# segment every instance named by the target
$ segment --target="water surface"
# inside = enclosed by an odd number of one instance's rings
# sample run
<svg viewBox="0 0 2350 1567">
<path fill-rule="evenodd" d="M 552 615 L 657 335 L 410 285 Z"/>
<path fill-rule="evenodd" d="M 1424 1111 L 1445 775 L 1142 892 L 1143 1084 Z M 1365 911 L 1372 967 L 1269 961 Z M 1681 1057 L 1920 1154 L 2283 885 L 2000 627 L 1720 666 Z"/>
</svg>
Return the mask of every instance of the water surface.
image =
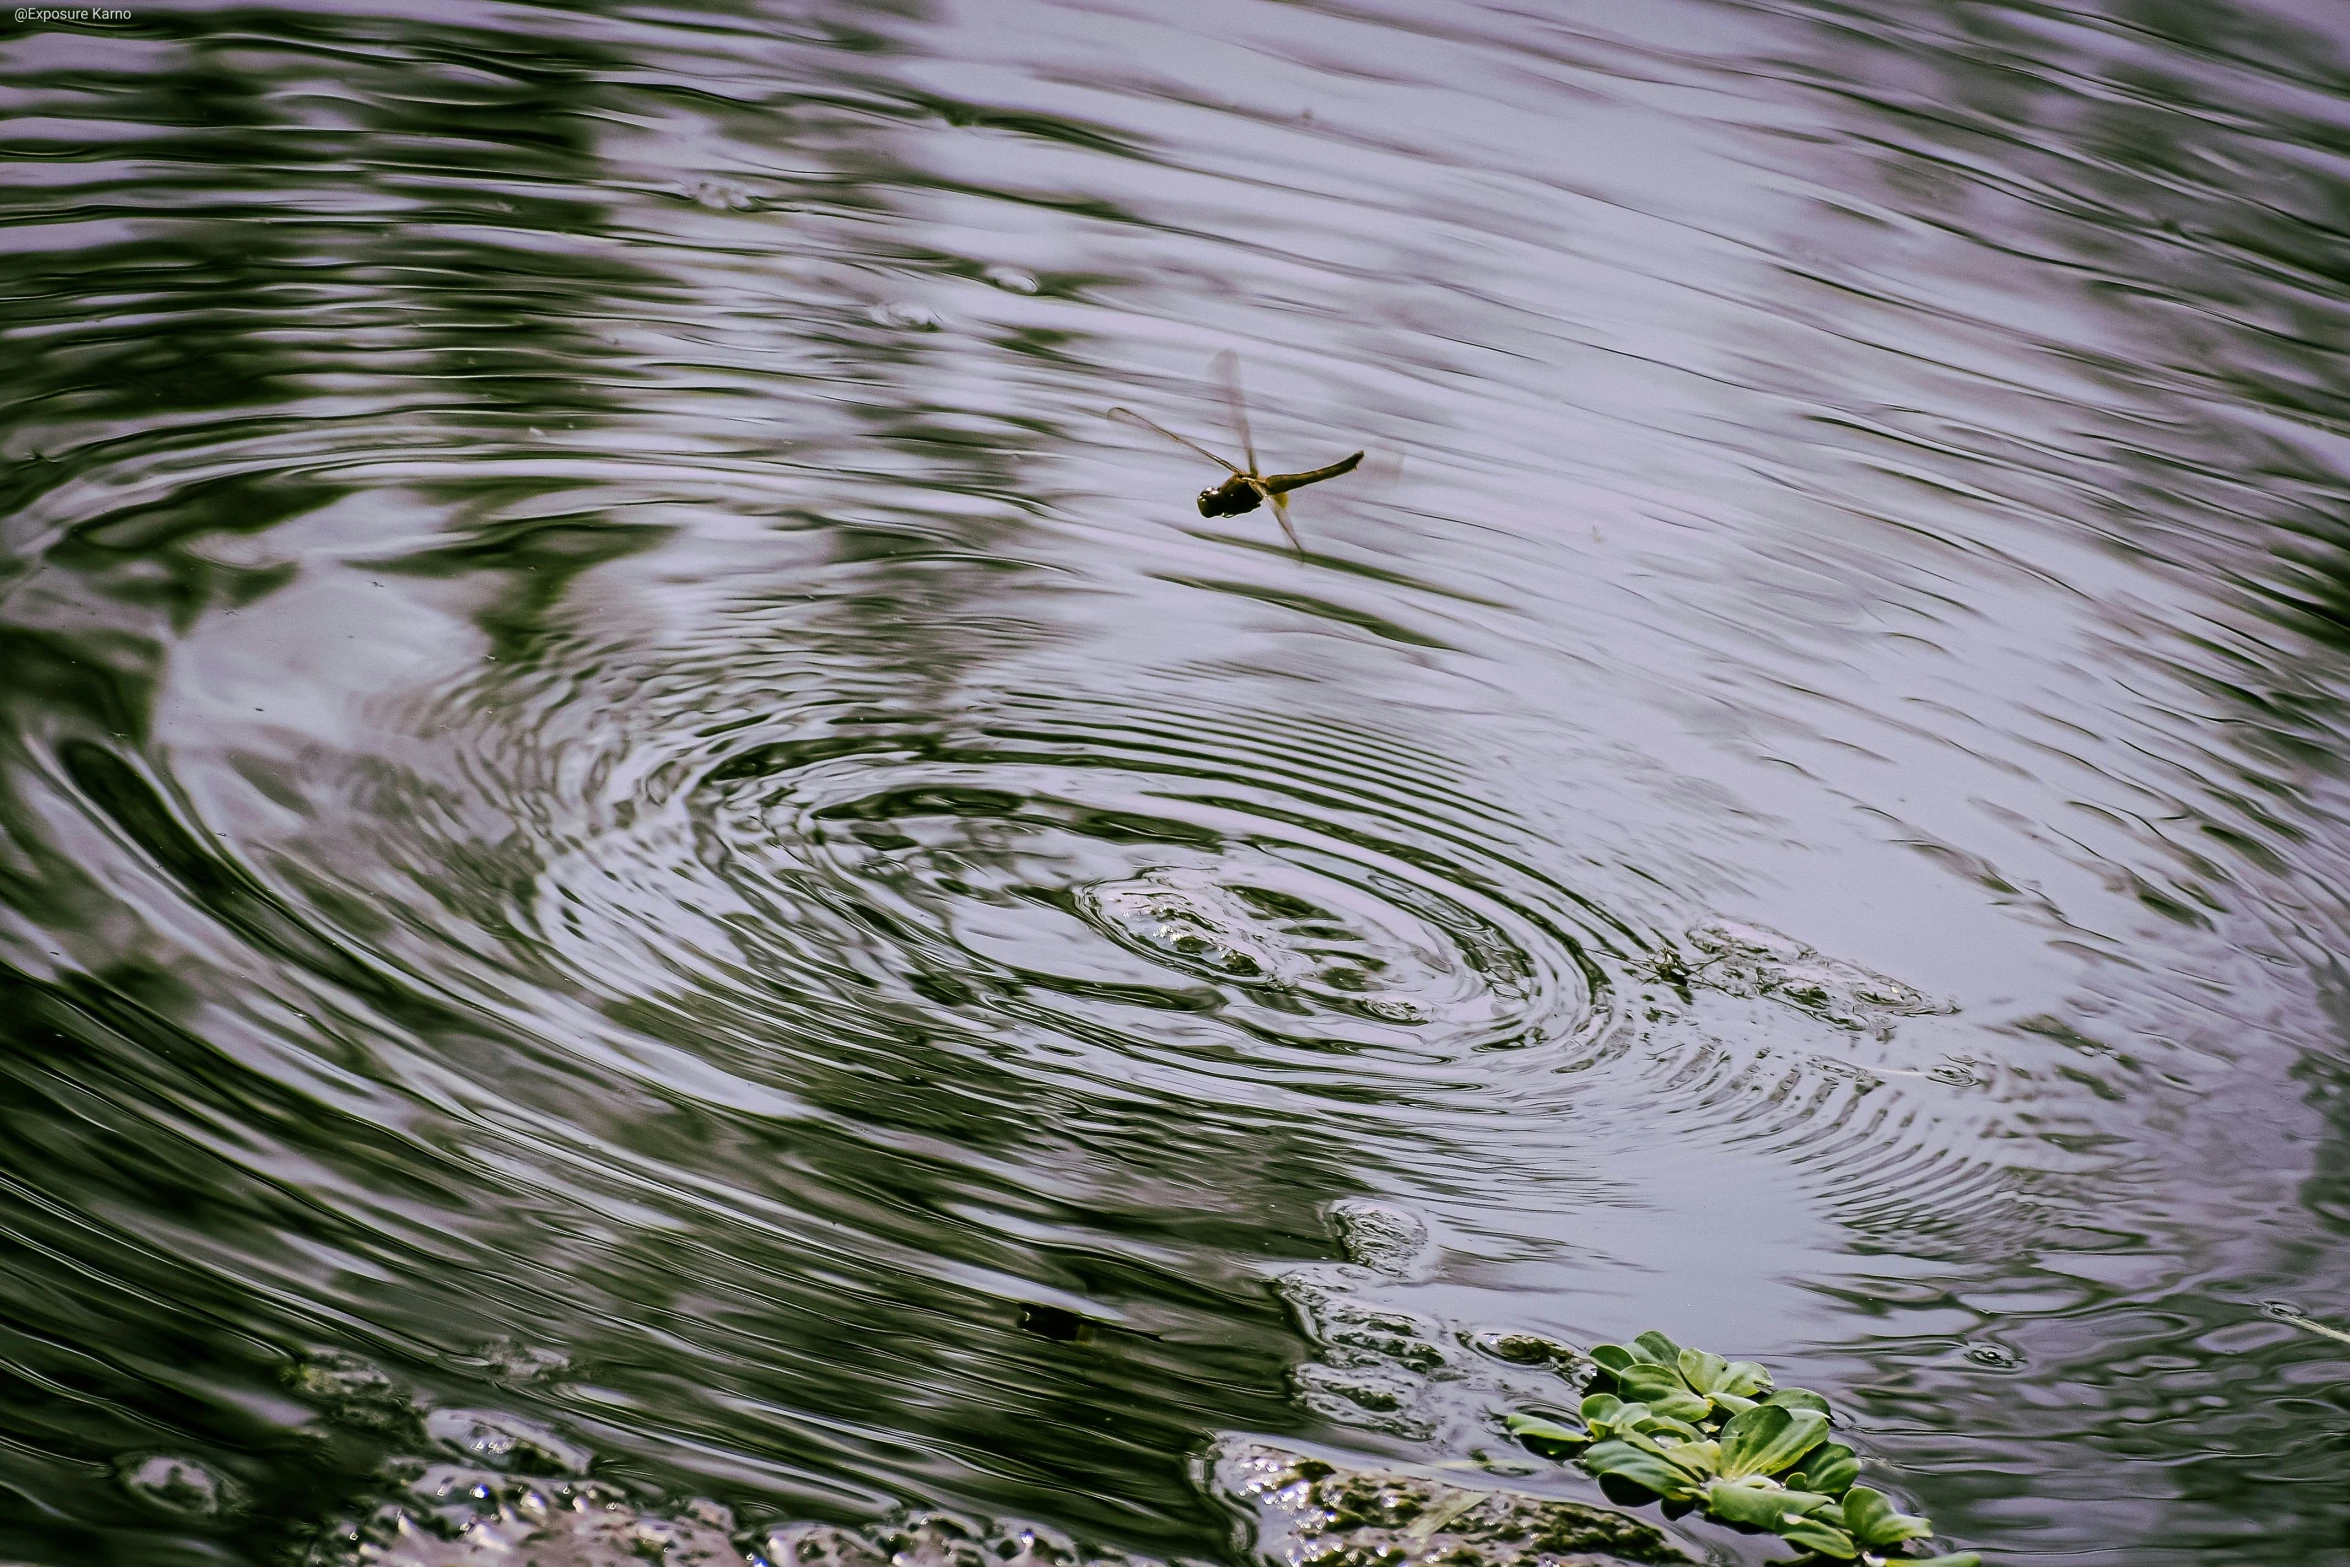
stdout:
<svg viewBox="0 0 2350 1567">
<path fill-rule="evenodd" d="M 1654 1325 L 1830 1393 L 1885 1482 L 1991 1561 L 2347 1563 L 2345 1352 L 2263 1307 L 2350 1327 L 2346 791 L 2350 80 L 2328 5 L 1642 4 L 1033 3 L 393 8 L 142 6 L 124 23 L 16 24 L 4 43 L 6 467 L 0 585 L 0 1554 L 28 1564 L 337 1561 L 427 1461 L 584 1476 L 746 1542 L 810 1523 L 885 1530 L 928 1508 L 1153 1558 L 1237 1559 L 1203 1455 L 1240 1435 L 1413 1464 L 1490 1454 L 1514 1381 L 1493 1334 L 1615 1339 Z M 1218 472 L 1102 415 L 1117 403 L 1224 447 L 1207 363 L 1240 352 L 1269 468 L 1375 458 L 1297 499 L 1302 558 L 1263 514 L 1204 521 L 1189 498 Z"/>
</svg>

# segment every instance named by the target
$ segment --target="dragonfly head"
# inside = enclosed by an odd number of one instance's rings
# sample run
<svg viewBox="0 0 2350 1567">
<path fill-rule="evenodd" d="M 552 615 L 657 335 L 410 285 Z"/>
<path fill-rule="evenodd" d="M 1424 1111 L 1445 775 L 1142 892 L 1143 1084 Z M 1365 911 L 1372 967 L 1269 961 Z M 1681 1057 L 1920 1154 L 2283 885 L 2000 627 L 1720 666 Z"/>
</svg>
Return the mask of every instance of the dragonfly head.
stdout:
<svg viewBox="0 0 2350 1567">
<path fill-rule="evenodd" d="M 1200 492 L 1197 503 L 1200 514 L 1204 517 L 1218 517 L 1235 516 L 1257 509 L 1262 501 L 1261 493 L 1248 479 L 1235 475 L 1218 487 Z"/>
</svg>

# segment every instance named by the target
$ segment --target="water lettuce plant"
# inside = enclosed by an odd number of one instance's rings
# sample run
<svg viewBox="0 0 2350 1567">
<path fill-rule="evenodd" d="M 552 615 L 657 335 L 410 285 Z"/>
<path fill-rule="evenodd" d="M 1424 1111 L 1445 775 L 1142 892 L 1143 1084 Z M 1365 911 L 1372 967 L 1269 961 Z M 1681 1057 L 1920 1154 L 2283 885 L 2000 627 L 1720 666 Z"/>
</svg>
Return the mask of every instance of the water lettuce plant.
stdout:
<svg viewBox="0 0 2350 1567">
<path fill-rule="evenodd" d="M 1507 1416 L 1508 1429 L 1528 1449 L 1660 1498 L 1671 1509 L 1699 1509 L 1723 1523 L 1774 1533 L 1814 1559 L 1907 1567 L 1979 1567 L 1980 1557 L 1971 1551 L 1924 1558 L 1910 1553 L 1933 1533 L 1926 1518 L 1900 1513 L 1883 1493 L 1857 1484 L 1859 1461 L 1850 1446 L 1828 1440 L 1832 1412 L 1823 1396 L 1802 1388 L 1775 1389 L 1764 1366 L 1681 1347 L 1652 1329 L 1625 1345 L 1601 1344 L 1590 1352 L 1598 1372 L 1580 1406 L 1580 1426 L 1526 1412 Z"/>
</svg>

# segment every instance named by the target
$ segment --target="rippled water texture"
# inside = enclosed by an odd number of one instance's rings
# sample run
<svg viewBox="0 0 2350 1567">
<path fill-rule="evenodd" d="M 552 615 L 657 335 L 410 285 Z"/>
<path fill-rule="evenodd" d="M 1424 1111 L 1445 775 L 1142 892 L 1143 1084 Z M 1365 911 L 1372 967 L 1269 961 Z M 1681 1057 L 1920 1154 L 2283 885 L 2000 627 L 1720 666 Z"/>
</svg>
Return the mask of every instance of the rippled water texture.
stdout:
<svg viewBox="0 0 2350 1567">
<path fill-rule="evenodd" d="M 2318 0 L 2103 5 L 1108 0 L 377 8 L 159 6 L 5 33 L 0 809 L 0 1559 L 31 1564 L 474 1562 L 536 1528 L 567 1561 L 946 1567 L 1242 1560 L 1247 1475 L 1310 1453 L 1459 1474 L 1508 1450 L 1498 1412 L 1557 1396 L 1561 1348 L 1656 1327 L 1828 1393 L 1880 1482 L 1993 1562 L 2350 1564 L 2350 1350 L 2303 1324 L 2350 1328 L 2350 809 L 2340 743 L 2350 682 L 2350 20 Z M 1202 519 L 1213 466 L 1103 413 L 1117 403 L 1234 453 L 1206 368 L 1238 351 L 1268 472 L 1372 452 L 1358 472 L 1297 492 L 1295 554 L 1268 511 Z M 1767 1553 L 1693 1520 L 1674 1537 L 1726 1564 Z"/>
</svg>

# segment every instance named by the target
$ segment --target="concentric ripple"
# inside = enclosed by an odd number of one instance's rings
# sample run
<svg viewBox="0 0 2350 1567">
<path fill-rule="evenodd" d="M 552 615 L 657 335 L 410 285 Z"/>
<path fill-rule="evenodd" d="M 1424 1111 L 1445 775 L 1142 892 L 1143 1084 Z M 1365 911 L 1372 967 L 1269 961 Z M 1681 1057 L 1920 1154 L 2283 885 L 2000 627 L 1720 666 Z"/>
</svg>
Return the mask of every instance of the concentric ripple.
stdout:
<svg viewBox="0 0 2350 1567">
<path fill-rule="evenodd" d="M 1345 781 L 1318 773 L 1278 737 L 1138 723 L 1131 715 L 1009 710 L 947 724 L 855 711 L 779 720 L 776 739 L 746 731 L 674 796 L 600 814 L 630 824 L 582 841 L 544 876 L 531 918 L 582 983 L 638 1006 L 655 994 L 675 1008 L 848 1037 L 921 1027 L 983 1036 L 1020 1023 L 1120 1053 L 1320 1069 L 1339 1056 L 1410 1073 L 1466 1068 L 1482 1053 L 1575 1045 L 1603 1026 L 1605 982 L 1586 941 L 1567 924 L 1573 902 L 1523 868 L 1478 847 L 1457 805 L 1447 814 L 1420 780 Z"/>
</svg>

